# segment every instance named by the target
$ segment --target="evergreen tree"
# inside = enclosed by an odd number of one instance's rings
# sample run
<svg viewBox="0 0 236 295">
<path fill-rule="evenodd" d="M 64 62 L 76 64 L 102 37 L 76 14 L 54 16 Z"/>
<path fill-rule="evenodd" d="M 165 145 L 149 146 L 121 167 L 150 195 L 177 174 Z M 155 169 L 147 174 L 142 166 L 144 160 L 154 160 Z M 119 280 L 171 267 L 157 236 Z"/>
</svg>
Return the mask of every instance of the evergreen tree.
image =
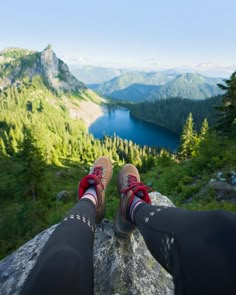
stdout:
<svg viewBox="0 0 236 295">
<path fill-rule="evenodd" d="M 38 110 L 37 108 L 38 112 L 43 112 L 44 108 L 44 105 L 42 100 L 40 100 Z"/>
<path fill-rule="evenodd" d="M 181 136 L 181 140 L 180 153 L 179 151 L 180 156 L 182 159 L 186 159 L 190 157 L 194 151 L 197 143 L 196 142 L 197 137 L 195 132 L 194 129 L 194 124 L 192 114 L 191 112 L 188 117 L 184 126 L 183 131 Z"/>
<path fill-rule="evenodd" d="M 24 137 L 23 141 L 19 146 L 18 160 L 21 160 L 23 166 L 19 173 L 19 178 L 21 181 L 23 189 L 23 194 L 31 196 L 34 201 L 38 197 L 39 193 L 42 189 L 45 177 L 45 171 L 46 165 L 42 154 L 42 150 L 37 145 L 36 139 L 31 129 L 25 128 L 24 131 Z"/>
<path fill-rule="evenodd" d="M 224 80 L 226 85 L 220 84 L 217 85 L 223 90 L 227 92 L 224 94 L 221 106 L 217 108 L 219 112 L 219 115 L 217 128 L 219 132 L 225 135 L 236 135 L 236 72 L 234 72 L 231 76 L 229 80 Z"/>
<path fill-rule="evenodd" d="M 0 137 L 0 153 L 5 156 L 7 155 L 6 149 L 3 138 Z"/>
<path fill-rule="evenodd" d="M 200 136 L 199 134 L 200 141 L 204 140 L 205 139 L 209 129 L 209 127 L 207 119 L 205 118 L 202 124 L 202 126 L 200 132 Z"/>
</svg>

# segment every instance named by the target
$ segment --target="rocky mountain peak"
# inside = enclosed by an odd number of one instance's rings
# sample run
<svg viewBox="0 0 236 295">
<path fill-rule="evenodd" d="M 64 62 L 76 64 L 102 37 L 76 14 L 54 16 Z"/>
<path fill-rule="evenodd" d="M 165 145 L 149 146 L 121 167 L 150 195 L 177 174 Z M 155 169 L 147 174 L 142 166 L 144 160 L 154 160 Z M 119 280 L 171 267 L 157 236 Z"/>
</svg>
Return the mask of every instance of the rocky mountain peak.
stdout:
<svg viewBox="0 0 236 295">
<path fill-rule="evenodd" d="M 40 60 L 43 67 L 46 73 L 50 73 L 51 78 L 52 77 L 56 77 L 57 74 L 58 76 L 59 70 L 59 60 L 56 56 L 55 52 L 53 51 L 51 47 L 47 46 L 41 53 L 40 56 Z"/>
<path fill-rule="evenodd" d="M 58 58 L 50 45 L 48 45 L 40 54 L 40 63 L 42 67 L 44 76 L 47 80 L 50 86 L 54 88 L 54 89 L 58 91 L 75 92 L 79 92 L 84 89 L 86 89 L 86 86 L 81 82 L 76 79 L 70 72 L 68 67 L 63 61 Z"/>
<path fill-rule="evenodd" d="M 1 66 L 2 74 L 0 78 L 0 88 L 4 88 L 15 83 L 15 82 L 19 83 L 23 78 L 27 77 L 32 78 L 37 75 L 41 76 L 44 81 L 52 88 L 57 92 L 80 92 L 87 88 L 84 84 L 76 79 L 70 72 L 68 67 L 63 61 L 58 58 L 50 45 L 49 45 L 41 52 L 33 52 L 21 55 L 11 59 Z M 13 54 L 10 56 L 14 57 Z"/>
</svg>

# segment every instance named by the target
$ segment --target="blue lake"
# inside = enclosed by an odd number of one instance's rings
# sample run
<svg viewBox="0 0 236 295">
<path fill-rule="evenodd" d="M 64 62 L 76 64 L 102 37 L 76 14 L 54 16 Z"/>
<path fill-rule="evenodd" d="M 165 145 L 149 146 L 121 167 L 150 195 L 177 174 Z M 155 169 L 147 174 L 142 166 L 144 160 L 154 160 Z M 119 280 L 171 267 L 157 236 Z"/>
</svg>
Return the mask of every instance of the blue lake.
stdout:
<svg viewBox="0 0 236 295">
<path fill-rule="evenodd" d="M 165 128 L 157 126 L 157 125 L 139 120 L 131 117 L 129 111 L 125 109 L 114 109 L 109 111 L 99 118 L 90 126 L 89 131 L 97 138 L 101 139 L 105 135 L 113 136 L 115 132 L 115 134 L 121 138 L 131 140 L 136 143 L 141 145 L 145 145 L 159 147 L 164 147 L 173 151 L 175 151 L 179 143 L 179 137 L 174 133 Z"/>
</svg>

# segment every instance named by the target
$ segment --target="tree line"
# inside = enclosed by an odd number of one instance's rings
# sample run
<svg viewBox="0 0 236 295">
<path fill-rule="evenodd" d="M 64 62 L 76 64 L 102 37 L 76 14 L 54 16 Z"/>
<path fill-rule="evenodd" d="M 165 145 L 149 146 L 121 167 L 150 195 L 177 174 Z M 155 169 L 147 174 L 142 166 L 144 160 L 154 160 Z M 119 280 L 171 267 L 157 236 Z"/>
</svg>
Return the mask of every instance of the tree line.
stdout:
<svg viewBox="0 0 236 295">
<path fill-rule="evenodd" d="M 210 126 L 215 126 L 217 116 L 215 108 L 218 105 L 220 105 L 222 99 L 221 95 L 204 100 L 200 100 L 198 101 L 189 99 L 175 98 L 163 99 L 155 101 L 150 102 L 132 103 L 119 103 L 119 105 L 123 106 L 129 109 L 131 116 L 140 119 L 151 122 L 164 127 L 176 133 L 181 134 L 183 126 L 189 114 L 192 113 L 194 119 L 196 131 L 200 131 L 203 120 L 204 120 L 206 117 Z"/>
</svg>

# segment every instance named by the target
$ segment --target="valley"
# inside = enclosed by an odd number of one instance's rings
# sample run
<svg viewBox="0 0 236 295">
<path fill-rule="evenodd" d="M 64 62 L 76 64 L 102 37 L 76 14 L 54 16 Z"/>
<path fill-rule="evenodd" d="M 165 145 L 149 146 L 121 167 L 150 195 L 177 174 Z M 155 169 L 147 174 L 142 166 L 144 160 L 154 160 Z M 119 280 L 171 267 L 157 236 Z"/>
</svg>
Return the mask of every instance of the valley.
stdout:
<svg viewBox="0 0 236 295">
<path fill-rule="evenodd" d="M 111 185 L 107 190 L 107 205 L 106 218 L 113 219 L 119 201 L 116 190 L 116 179 L 120 169 L 126 163 L 132 163 L 140 170 L 142 180 L 154 189 L 166 195 L 178 206 L 195 210 L 225 209 L 236 212 L 236 206 L 232 198 L 235 187 L 236 154 L 235 107 L 235 75 L 231 76 L 230 80 L 223 82 L 221 78 L 206 78 L 198 74 L 160 73 L 129 73 L 118 71 L 117 76 L 103 83 L 100 90 L 93 91 L 71 74 L 68 66 L 57 57 L 50 45 L 41 52 L 12 48 L 0 52 L 0 198 L 2 213 L 0 219 L 0 256 L 4 257 L 42 230 L 53 224 L 58 223 L 64 215 L 77 201 L 77 183 L 85 175 L 96 158 L 104 154 L 111 158 L 114 169 L 114 175 Z M 124 94 L 122 101 L 112 96 L 120 91 Z M 115 76 L 115 71 L 108 71 L 103 78 Z M 156 89 L 162 89 L 163 99 L 157 94 Z M 223 83 L 219 89 L 216 83 Z M 171 92 L 166 91 L 167 84 Z M 143 121 L 151 121 L 154 125 Z M 223 188 L 225 184 L 227 192 Z"/>
</svg>

